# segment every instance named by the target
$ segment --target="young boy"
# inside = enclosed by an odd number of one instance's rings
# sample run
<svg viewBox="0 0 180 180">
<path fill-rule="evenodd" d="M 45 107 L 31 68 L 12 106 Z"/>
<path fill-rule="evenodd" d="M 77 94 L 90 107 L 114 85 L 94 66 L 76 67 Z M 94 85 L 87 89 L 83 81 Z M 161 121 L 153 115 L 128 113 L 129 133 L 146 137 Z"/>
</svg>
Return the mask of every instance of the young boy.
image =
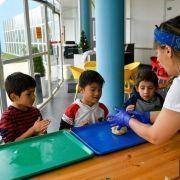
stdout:
<svg viewBox="0 0 180 180">
<path fill-rule="evenodd" d="M 124 106 L 126 109 L 126 111 L 133 110 L 138 110 L 142 112 L 147 111 L 156 111 L 161 110 L 164 101 L 161 95 L 156 92 L 156 91 L 158 88 L 158 79 L 156 75 L 153 71 L 148 69 L 143 69 L 145 70 L 140 70 L 136 78 L 136 84 L 134 90 L 134 91 L 131 96 L 130 99 L 125 102 Z"/>
<path fill-rule="evenodd" d="M 36 83 L 34 79 L 30 76 L 22 73 L 20 72 L 15 72 L 7 77 L 5 83 L 5 88 L 8 95 L 12 103 L 3 113 L 0 122 L 0 134 L 2 137 L 3 142 L 5 142 L 5 143 L 24 139 L 33 136 L 44 133 L 47 129 L 49 122 L 48 120 L 42 120 L 42 117 L 40 112 L 37 108 L 33 107 L 33 104 L 35 100 L 35 95 L 34 95 Z"/>
<path fill-rule="evenodd" d="M 107 117 L 108 113 L 108 109 L 107 108 L 104 104 L 98 102 L 102 94 L 102 87 L 104 83 L 104 79 L 102 77 L 98 72 L 92 70 L 88 70 L 83 72 L 80 76 L 79 81 L 79 88 L 80 92 L 82 95 L 82 100 L 78 99 L 65 110 L 65 112 L 62 117 L 60 125 L 60 129 L 65 129 L 63 128 L 69 129 L 72 127 L 79 127 L 87 124 L 91 124 L 102 120 Z"/>
</svg>

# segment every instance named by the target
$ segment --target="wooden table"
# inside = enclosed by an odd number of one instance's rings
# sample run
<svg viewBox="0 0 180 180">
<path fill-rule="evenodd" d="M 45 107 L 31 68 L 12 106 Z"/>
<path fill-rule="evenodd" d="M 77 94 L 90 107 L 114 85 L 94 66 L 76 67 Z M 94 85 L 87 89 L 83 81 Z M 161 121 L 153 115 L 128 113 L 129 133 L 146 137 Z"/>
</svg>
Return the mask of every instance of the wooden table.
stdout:
<svg viewBox="0 0 180 180">
<path fill-rule="evenodd" d="M 107 180 L 114 179 L 118 180 L 120 179 L 124 180 L 137 179 L 144 180 L 151 179 L 160 180 L 180 179 L 180 133 L 179 133 L 169 141 L 161 145 L 153 145 L 149 143 L 143 144 L 138 146 L 123 150 L 117 152 L 102 156 L 96 156 L 91 159 L 81 162 L 62 168 L 49 172 L 40 175 L 33 178 L 33 179 L 54 180 L 58 179 L 62 180 L 67 179 L 75 180 L 86 179 L 92 180 L 96 179 Z"/>
</svg>

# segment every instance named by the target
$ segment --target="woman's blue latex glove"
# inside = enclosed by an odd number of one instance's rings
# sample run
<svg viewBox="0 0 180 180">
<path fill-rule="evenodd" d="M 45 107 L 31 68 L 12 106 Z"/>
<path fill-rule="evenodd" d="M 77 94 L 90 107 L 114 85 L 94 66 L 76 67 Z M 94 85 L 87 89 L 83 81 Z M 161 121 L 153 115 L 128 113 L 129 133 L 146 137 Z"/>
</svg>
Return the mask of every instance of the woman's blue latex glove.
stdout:
<svg viewBox="0 0 180 180">
<path fill-rule="evenodd" d="M 119 112 L 113 115 L 108 116 L 108 121 L 110 122 L 111 126 L 118 126 L 118 130 L 122 128 L 121 127 L 125 126 L 129 127 L 129 121 L 131 117 L 131 115 L 126 112 L 126 111 L 122 109 L 116 109 L 118 108 L 114 109 Z"/>
<path fill-rule="evenodd" d="M 151 124 L 150 117 L 150 112 L 146 111 L 148 112 L 142 112 L 135 110 L 137 111 L 127 111 L 130 116 L 134 118 L 143 123 L 147 124 Z"/>
<path fill-rule="evenodd" d="M 146 124 L 150 124 L 151 123 L 150 120 L 150 112 L 146 112 L 134 111 L 126 111 L 122 109 L 116 108 L 114 109 L 119 113 L 117 113 L 113 115 L 108 116 L 108 120 L 111 124 L 111 126 L 118 126 L 118 131 L 121 127 L 125 126 L 129 127 L 129 120 L 132 118 L 134 118 L 141 122 Z"/>
</svg>

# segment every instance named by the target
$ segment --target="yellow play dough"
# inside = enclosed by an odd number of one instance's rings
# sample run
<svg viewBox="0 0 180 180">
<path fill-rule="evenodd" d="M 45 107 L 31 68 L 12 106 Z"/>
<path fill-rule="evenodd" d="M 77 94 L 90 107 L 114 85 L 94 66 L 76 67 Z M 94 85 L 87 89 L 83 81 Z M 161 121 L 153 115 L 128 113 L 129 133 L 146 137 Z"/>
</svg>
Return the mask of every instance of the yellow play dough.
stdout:
<svg viewBox="0 0 180 180">
<path fill-rule="evenodd" d="M 111 128 L 112 133 L 116 135 L 122 135 L 126 133 L 127 132 L 127 128 L 128 127 L 124 126 L 119 130 L 118 131 L 118 126 L 115 126 Z"/>
</svg>

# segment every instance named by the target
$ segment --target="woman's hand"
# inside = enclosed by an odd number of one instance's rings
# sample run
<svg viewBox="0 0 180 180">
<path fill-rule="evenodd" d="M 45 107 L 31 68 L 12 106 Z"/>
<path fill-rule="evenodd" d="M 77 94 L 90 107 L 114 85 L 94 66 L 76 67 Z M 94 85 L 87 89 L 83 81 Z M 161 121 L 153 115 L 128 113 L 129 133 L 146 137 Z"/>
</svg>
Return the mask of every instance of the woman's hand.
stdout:
<svg viewBox="0 0 180 180">
<path fill-rule="evenodd" d="M 127 111 L 130 116 L 135 119 L 136 119 L 141 122 L 146 124 L 150 124 L 151 123 L 150 118 L 150 112 L 148 111 L 142 112 L 135 110 L 137 111 Z"/>
<path fill-rule="evenodd" d="M 118 108 L 114 109 L 119 113 L 117 113 L 113 115 L 109 115 L 108 118 L 109 123 L 110 121 L 111 126 L 118 126 L 118 130 L 122 128 L 121 127 L 125 126 L 129 127 L 129 120 L 131 119 L 131 115 L 127 114 L 129 113 L 127 112 L 126 111 L 122 109 L 116 109 Z"/>
</svg>

